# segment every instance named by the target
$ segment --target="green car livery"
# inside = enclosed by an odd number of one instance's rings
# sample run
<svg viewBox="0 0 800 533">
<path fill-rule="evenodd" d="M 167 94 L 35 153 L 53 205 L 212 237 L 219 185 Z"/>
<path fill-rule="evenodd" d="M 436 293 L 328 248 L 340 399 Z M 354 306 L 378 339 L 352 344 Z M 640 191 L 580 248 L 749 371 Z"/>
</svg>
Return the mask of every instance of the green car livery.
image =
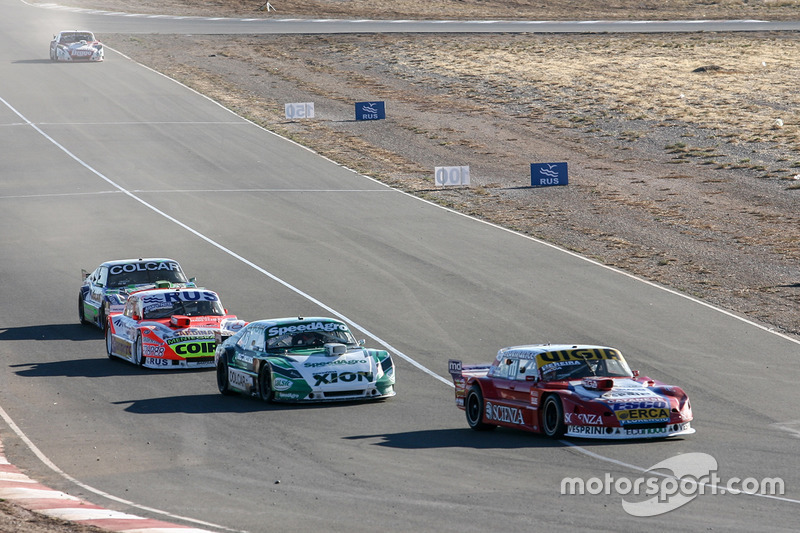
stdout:
<svg viewBox="0 0 800 533">
<path fill-rule="evenodd" d="M 335 319 L 315 317 L 311 318 L 295 317 L 263 320 L 252 322 L 217 347 L 215 355 L 218 387 L 222 394 L 241 393 L 259 397 L 265 401 L 288 402 L 314 402 L 362 400 L 387 398 L 395 395 L 395 371 L 391 355 L 385 350 L 368 349 L 355 339 L 346 324 Z"/>
</svg>

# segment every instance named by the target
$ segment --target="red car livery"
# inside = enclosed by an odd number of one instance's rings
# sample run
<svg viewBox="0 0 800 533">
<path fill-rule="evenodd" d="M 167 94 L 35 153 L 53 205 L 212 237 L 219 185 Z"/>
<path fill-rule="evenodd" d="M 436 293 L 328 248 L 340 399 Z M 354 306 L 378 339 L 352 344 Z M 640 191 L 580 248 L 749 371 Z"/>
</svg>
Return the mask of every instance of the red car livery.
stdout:
<svg viewBox="0 0 800 533">
<path fill-rule="evenodd" d="M 694 418 L 688 396 L 681 388 L 659 382 L 631 371 L 621 353 L 614 348 L 584 345 L 551 345 L 547 344 L 501 348 L 492 364 L 464 365 L 458 360 L 449 360 L 449 371 L 454 381 L 456 405 L 466 411 L 467 424 L 474 430 L 489 430 L 499 426 L 517 428 L 554 437 L 566 436 L 605 439 L 627 439 L 671 437 L 695 433 L 690 423 Z"/>
<path fill-rule="evenodd" d="M 75 31 L 62 31 L 55 35 L 50 43 L 49 51 L 50 61 L 57 61 L 76 62 L 80 61 L 89 62 L 99 62 L 104 60 L 104 47 L 95 37 L 93 33 L 89 31 Z"/>
</svg>

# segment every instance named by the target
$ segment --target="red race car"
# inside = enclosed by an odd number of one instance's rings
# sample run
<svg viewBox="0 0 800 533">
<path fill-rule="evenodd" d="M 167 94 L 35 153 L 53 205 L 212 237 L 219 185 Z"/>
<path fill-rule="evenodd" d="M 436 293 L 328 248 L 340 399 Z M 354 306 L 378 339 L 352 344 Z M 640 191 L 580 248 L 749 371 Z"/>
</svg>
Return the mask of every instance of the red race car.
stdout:
<svg viewBox="0 0 800 533">
<path fill-rule="evenodd" d="M 502 348 L 491 365 L 463 365 L 460 360 L 449 360 L 449 370 L 455 384 L 456 406 L 466 411 L 467 424 L 474 430 L 490 430 L 498 426 L 517 428 L 554 437 L 559 436 L 611 439 L 661 438 L 688 435 L 695 432 L 690 423 L 693 417 L 688 395 L 679 387 L 665 384 L 631 371 L 619 350 L 602 346 L 541 344 Z"/>
</svg>

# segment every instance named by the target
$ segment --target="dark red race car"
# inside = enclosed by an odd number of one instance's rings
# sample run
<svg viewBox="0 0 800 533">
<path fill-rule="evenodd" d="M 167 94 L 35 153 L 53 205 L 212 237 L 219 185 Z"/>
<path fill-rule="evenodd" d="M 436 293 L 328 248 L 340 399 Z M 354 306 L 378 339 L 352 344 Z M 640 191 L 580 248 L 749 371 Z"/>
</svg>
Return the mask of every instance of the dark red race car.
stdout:
<svg viewBox="0 0 800 533">
<path fill-rule="evenodd" d="M 517 428 L 554 437 L 559 436 L 613 439 L 661 438 L 688 435 L 695 432 L 690 423 L 693 417 L 688 395 L 679 387 L 665 384 L 631 371 L 620 351 L 610 347 L 583 345 L 556 345 L 545 344 L 502 348 L 491 365 L 463 365 L 460 360 L 449 360 L 449 370 L 455 384 L 456 405 L 465 411 L 468 425 L 475 430 L 489 430 L 499 426 Z"/>
</svg>

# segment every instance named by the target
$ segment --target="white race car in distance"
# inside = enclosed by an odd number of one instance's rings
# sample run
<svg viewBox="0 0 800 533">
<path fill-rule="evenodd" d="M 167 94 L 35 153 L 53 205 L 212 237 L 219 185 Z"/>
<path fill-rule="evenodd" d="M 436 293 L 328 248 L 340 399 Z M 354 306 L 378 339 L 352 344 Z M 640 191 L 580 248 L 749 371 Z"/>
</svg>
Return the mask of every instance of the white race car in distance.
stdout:
<svg viewBox="0 0 800 533">
<path fill-rule="evenodd" d="M 104 60 L 104 47 L 95 37 L 93 33 L 89 31 L 83 31 L 74 30 L 70 31 L 62 31 L 54 37 L 50 44 L 50 48 L 49 53 L 51 61 L 62 61 L 73 62 L 77 61 L 90 62 L 98 62 Z"/>
</svg>

